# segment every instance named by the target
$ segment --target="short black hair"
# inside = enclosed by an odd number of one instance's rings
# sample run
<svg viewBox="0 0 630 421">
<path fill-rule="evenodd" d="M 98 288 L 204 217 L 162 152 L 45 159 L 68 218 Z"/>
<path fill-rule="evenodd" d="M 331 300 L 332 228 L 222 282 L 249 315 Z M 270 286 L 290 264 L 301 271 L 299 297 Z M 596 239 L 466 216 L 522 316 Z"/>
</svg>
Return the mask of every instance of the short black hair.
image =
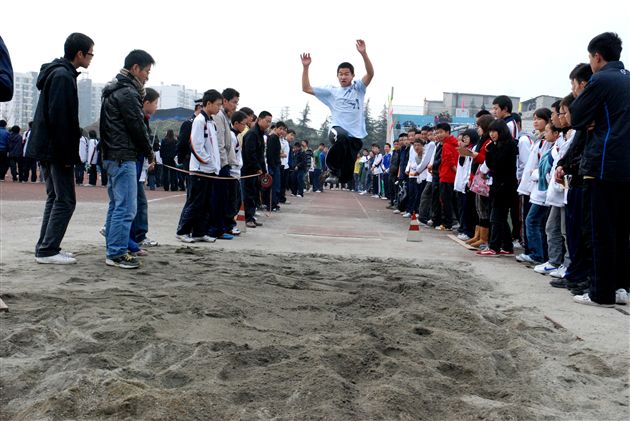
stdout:
<svg viewBox="0 0 630 421">
<path fill-rule="evenodd" d="M 75 58 L 79 51 L 83 52 L 84 54 L 89 52 L 90 48 L 95 44 L 92 39 L 86 35 L 81 33 L 71 33 L 67 38 L 64 44 L 64 58 L 71 61 Z"/>
<path fill-rule="evenodd" d="M 288 129 L 287 125 L 283 121 L 279 121 L 275 123 L 276 128 L 283 128 Z"/>
<path fill-rule="evenodd" d="M 494 105 L 498 105 L 501 110 L 505 110 L 509 113 L 511 113 L 513 108 L 513 105 L 511 100 L 508 96 L 504 95 L 500 95 L 495 98 L 492 103 Z"/>
<path fill-rule="evenodd" d="M 155 64 L 153 57 L 146 51 L 136 49 L 138 50 L 132 50 L 126 57 L 124 61 L 124 69 L 130 70 L 133 66 L 137 64 L 142 70 L 149 65 Z"/>
<path fill-rule="evenodd" d="M 384 147 L 387 146 L 389 146 L 391 149 L 391 144 L 389 143 L 385 143 Z"/>
<path fill-rule="evenodd" d="M 309 141 L 306 139 L 302 139 L 304 140 L 300 141 L 306 143 L 307 147 L 309 145 Z"/>
<path fill-rule="evenodd" d="M 429 126 L 427 125 L 423 125 L 425 126 L 422 126 L 421 131 L 430 131 L 433 129 Z"/>
<path fill-rule="evenodd" d="M 522 119 L 520 114 L 518 113 L 514 113 L 514 111 L 511 115 L 515 122 L 519 124 L 523 123 L 522 122 Z"/>
<path fill-rule="evenodd" d="M 294 135 L 296 134 L 295 130 L 291 129 L 290 128 L 287 132 L 287 136 L 289 134 L 294 134 Z"/>
<path fill-rule="evenodd" d="M 227 88 L 223 90 L 222 95 L 225 100 L 229 101 L 236 97 L 240 97 L 240 93 L 234 89 L 232 88 Z"/>
<path fill-rule="evenodd" d="M 97 134 L 95 130 L 90 130 L 89 132 L 89 136 L 91 139 L 95 139 L 97 138 Z"/>
<path fill-rule="evenodd" d="M 0 121 L 0 127 L 7 127 L 7 121 L 3 119 L 1 120 Z"/>
<path fill-rule="evenodd" d="M 200 103 L 196 103 L 194 107 L 194 111 L 198 111 L 197 110 L 202 108 L 202 105 Z"/>
<path fill-rule="evenodd" d="M 239 110 L 244 113 L 248 116 L 255 116 L 255 114 L 253 110 L 251 108 L 247 107 L 241 107 Z"/>
<path fill-rule="evenodd" d="M 371 147 L 375 147 L 379 149 L 380 149 L 380 145 L 377 143 L 372 143 Z"/>
<path fill-rule="evenodd" d="M 296 147 L 301 148 L 301 143 L 298 141 L 296 141 L 293 145 L 293 147 Z"/>
<path fill-rule="evenodd" d="M 475 117 L 478 118 L 484 115 L 489 115 L 491 114 L 490 111 L 486 110 L 487 109 L 482 109 L 476 113 Z"/>
<path fill-rule="evenodd" d="M 236 111 L 232 114 L 231 119 L 231 123 L 233 124 L 243 122 L 247 117 L 247 116 L 244 112 L 240 111 Z"/>
<path fill-rule="evenodd" d="M 559 100 L 555 101 L 555 102 L 551 104 L 551 108 L 557 110 L 555 111 L 559 111 L 560 105 L 561 100 Z"/>
<path fill-rule="evenodd" d="M 609 62 L 612 61 L 619 61 L 622 48 L 622 41 L 616 33 L 610 32 L 605 32 L 594 37 L 589 43 L 587 48 L 588 52 L 592 55 L 599 53 L 605 61 Z"/>
<path fill-rule="evenodd" d="M 414 136 L 418 132 L 415 127 L 410 127 L 407 131 L 408 134 L 413 132 Z"/>
<path fill-rule="evenodd" d="M 547 108 L 539 108 L 534 111 L 534 115 L 539 118 L 544 120 L 548 123 L 551 119 L 551 110 Z"/>
<path fill-rule="evenodd" d="M 342 63 L 338 65 L 337 72 L 338 74 L 339 72 L 339 70 L 343 68 L 349 69 L 352 75 L 354 75 L 354 69 L 353 65 L 348 62 L 342 62 Z"/>
<path fill-rule="evenodd" d="M 222 99 L 222 95 L 218 91 L 214 89 L 210 89 L 210 90 L 205 91 L 202 98 L 202 103 L 204 107 L 210 102 L 211 103 L 216 101 L 220 99 Z"/>
<path fill-rule="evenodd" d="M 451 132 L 451 128 L 450 124 L 444 122 L 442 123 L 438 123 L 436 126 L 436 130 L 443 130 L 449 133 Z"/>
<path fill-rule="evenodd" d="M 258 116 L 258 119 L 262 119 L 273 115 L 270 112 L 266 111 L 261 111 Z"/>
<path fill-rule="evenodd" d="M 571 72 L 569 76 L 570 80 L 575 80 L 579 83 L 584 82 L 588 82 L 593 74 L 592 70 L 589 64 L 585 63 L 581 63 L 577 65 Z"/>
<path fill-rule="evenodd" d="M 569 94 L 562 99 L 560 104 L 561 108 L 563 106 L 567 108 L 569 108 L 575 99 L 575 97 L 571 94 Z"/>
<path fill-rule="evenodd" d="M 323 142 L 318 145 L 320 146 L 325 146 L 325 142 L 324 144 Z"/>
<path fill-rule="evenodd" d="M 13 126 L 12 126 L 10 130 L 11 132 L 16 134 L 20 133 L 21 128 L 19 126 L 15 125 Z"/>
<path fill-rule="evenodd" d="M 404 137 L 408 137 L 408 134 L 405 132 L 403 132 L 399 134 L 398 138 L 399 140 Z"/>
<path fill-rule="evenodd" d="M 159 98 L 160 96 L 159 92 L 152 88 L 148 87 L 146 88 L 145 89 L 145 96 L 143 100 L 143 102 L 153 102 Z"/>
</svg>

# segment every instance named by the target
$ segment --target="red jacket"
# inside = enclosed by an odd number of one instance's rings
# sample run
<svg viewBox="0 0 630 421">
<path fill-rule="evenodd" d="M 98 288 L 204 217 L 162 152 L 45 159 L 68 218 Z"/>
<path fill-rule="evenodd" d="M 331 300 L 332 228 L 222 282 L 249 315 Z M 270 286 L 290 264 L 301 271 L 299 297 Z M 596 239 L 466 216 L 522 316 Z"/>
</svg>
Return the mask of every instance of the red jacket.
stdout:
<svg viewBox="0 0 630 421">
<path fill-rule="evenodd" d="M 442 183 L 454 183 L 456 174 L 456 168 L 459 155 L 457 150 L 458 146 L 458 141 L 454 136 L 450 135 L 444 139 L 442 150 L 442 157 L 439 170 L 439 181 Z"/>
</svg>

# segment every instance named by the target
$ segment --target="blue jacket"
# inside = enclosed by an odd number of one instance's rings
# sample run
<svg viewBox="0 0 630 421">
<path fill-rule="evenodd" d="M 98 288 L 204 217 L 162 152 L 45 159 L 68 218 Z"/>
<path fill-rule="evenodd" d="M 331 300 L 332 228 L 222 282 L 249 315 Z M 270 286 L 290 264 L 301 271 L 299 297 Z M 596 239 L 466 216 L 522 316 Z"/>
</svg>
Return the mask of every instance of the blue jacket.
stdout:
<svg viewBox="0 0 630 421">
<path fill-rule="evenodd" d="M 7 129 L 3 127 L 0 127 L 0 152 L 7 152 L 8 148 L 8 141 L 9 133 Z"/>
<path fill-rule="evenodd" d="M 586 130 L 590 124 L 594 121 L 594 129 L 589 131 L 580 166 L 580 174 L 602 180 L 613 181 L 630 182 L 630 104 L 630 73 L 620 61 L 613 61 L 608 63 L 599 71 L 592 76 L 584 91 L 576 98 L 571 107 L 571 120 L 573 128 L 577 130 Z"/>
</svg>

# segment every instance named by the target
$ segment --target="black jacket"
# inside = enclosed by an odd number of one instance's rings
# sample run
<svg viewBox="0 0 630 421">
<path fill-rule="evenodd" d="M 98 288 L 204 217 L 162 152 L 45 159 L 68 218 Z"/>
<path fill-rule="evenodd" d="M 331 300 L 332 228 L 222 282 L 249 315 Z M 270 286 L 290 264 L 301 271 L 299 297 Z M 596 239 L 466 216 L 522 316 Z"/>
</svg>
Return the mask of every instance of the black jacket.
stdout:
<svg viewBox="0 0 630 421">
<path fill-rule="evenodd" d="M 390 177 L 397 177 L 400 164 L 400 150 L 395 150 L 392 152 L 392 156 L 390 162 L 389 173 Z"/>
<path fill-rule="evenodd" d="M 191 132 L 192 126 L 192 122 L 196 116 L 194 113 L 189 119 L 185 121 L 181 124 L 178 136 L 177 151 L 177 155 L 179 164 L 183 164 L 185 168 L 188 168 L 191 154 L 190 141 Z"/>
<path fill-rule="evenodd" d="M 241 172 L 242 175 L 249 175 L 256 174 L 259 170 L 263 173 L 267 172 L 265 161 L 265 152 L 263 132 L 257 123 L 249 130 L 248 130 L 243 139 L 242 153 L 243 165 Z"/>
<path fill-rule="evenodd" d="M 292 162 L 293 164 L 293 169 L 297 171 L 306 171 L 308 166 L 306 153 L 301 149 L 296 152 L 292 152 L 293 156 Z"/>
<path fill-rule="evenodd" d="M 0 35 L 0 102 L 10 101 L 12 99 L 14 90 L 14 85 L 13 78 L 14 80 L 13 70 L 9 53 Z"/>
<path fill-rule="evenodd" d="M 15 133 L 11 132 L 7 140 L 8 146 L 8 158 L 21 158 L 23 155 L 23 141 L 22 137 L 19 133 Z"/>
<path fill-rule="evenodd" d="M 175 162 L 174 161 L 177 154 L 177 140 L 174 138 L 170 140 L 165 137 L 162 141 L 160 147 L 160 155 L 164 164 L 168 165 L 173 166 Z"/>
<path fill-rule="evenodd" d="M 595 125 L 594 129 L 589 131 L 580 166 L 580 174 L 603 180 L 626 182 L 630 182 L 630 173 L 628 169 L 630 165 L 630 73 L 620 61 L 613 61 L 608 63 L 599 71 L 592 76 L 587 86 L 571 105 L 571 120 L 573 128 L 577 130 L 587 130 L 588 126 L 594 121 Z"/>
<path fill-rule="evenodd" d="M 489 142 L 486 149 L 486 164 L 491 171 L 492 179 L 492 184 L 490 188 L 490 195 L 495 204 L 499 203 L 503 206 L 509 206 L 516 194 L 518 183 L 516 176 L 516 160 L 518 153 L 518 147 L 516 141 L 510 140 L 504 142 L 500 145 L 494 142 Z"/>
<path fill-rule="evenodd" d="M 558 160 L 557 166 L 562 167 L 566 175 L 571 175 L 571 187 L 578 187 L 582 186 L 582 177 L 579 173 L 580 167 L 580 163 L 588 135 L 586 131 L 576 131 L 576 132 L 572 141 L 564 156 Z"/>
<path fill-rule="evenodd" d="M 70 61 L 60 58 L 50 63 L 42 65 L 36 85 L 41 92 L 33 120 L 32 132 L 26 151 L 26 156 L 40 161 L 68 165 L 81 163 L 78 151 L 81 134 L 78 116 L 78 102 L 76 78 L 79 74 Z"/>
<path fill-rule="evenodd" d="M 145 123 L 141 96 L 129 78 L 119 74 L 114 81 L 110 82 L 103 90 L 100 120 L 101 145 L 104 160 L 135 161 L 140 154 L 149 158 L 153 156 L 151 144 Z"/>
<path fill-rule="evenodd" d="M 267 165 L 271 167 L 276 167 L 281 165 L 280 152 L 281 154 L 281 145 L 280 140 L 278 136 L 273 134 L 268 137 L 267 142 L 266 155 L 267 161 Z"/>
</svg>

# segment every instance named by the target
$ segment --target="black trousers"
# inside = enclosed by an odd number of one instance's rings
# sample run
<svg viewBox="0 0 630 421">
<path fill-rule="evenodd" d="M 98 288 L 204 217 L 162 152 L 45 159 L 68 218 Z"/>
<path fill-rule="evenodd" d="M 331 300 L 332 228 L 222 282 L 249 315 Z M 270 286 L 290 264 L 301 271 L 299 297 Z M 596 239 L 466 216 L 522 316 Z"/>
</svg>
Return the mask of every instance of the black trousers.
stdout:
<svg viewBox="0 0 630 421">
<path fill-rule="evenodd" d="M 22 157 L 20 164 L 20 181 L 25 182 L 29 181 L 29 172 L 30 176 L 31 182 L 37 182 L 37 163 L 36 159 L 27 157 Z"/>
<path fill-rule="evenodd" d="M 74 167 L 50 163 L 41 163 L 41 168 L 46 185 L 47 199 L 45 205 L 41 229 L 39 238 L 35 248 L 35 253 L 36 257 L 47 257 L 57 255 L 61 249 L 60 245 L 62 241 L 76 206 Z"/>
<path fill-rule="evenodd" d="M 258 177 L 249 177 L 241 180 L 243 191 L 243 196 L 245 215 L 246 221 L 251 221 L 255 219 L 256 206 L 257 204 L 258 189 L 257 185 L 258 181 Z"/>
<path fill-rule="evenodd" d="M 331 172 L 339 178 L 339 183 L 349 183 L 353 178 L 355 161 L 358 153 L 361 149 L 363 145 L 361 139 L 353 137 L 344 129 L 338 126 L 332 127 L 329 135 L 329 139 L 332 144 L 326 157 L 326 165 Z"/>
<path fill-rule="evenodd" d="M 630 207 L 630 182 L 618 182 L 589 179 L 584 181 L 584 189 L 586 205 L 590 207 L 591 212 L 593 265 L 592 270 L 593 274 L 589 294 L 592 300 L 601 304 L 615 304 L 615 289 L 630 287 L 630 279 L 627 261 L 630 231 L 630 218 L 628 218 Z"/>
<path fill-rule="evenodd" d="M 195 175 L 191 175 L 191 189 L 181 214 L 177 230 L 177 235 L 184 235 L 188 234 L 194 237 L 201 237 L 207 234 L 210 213 L 212 186 L 212 179 Z"/>
</svg>

